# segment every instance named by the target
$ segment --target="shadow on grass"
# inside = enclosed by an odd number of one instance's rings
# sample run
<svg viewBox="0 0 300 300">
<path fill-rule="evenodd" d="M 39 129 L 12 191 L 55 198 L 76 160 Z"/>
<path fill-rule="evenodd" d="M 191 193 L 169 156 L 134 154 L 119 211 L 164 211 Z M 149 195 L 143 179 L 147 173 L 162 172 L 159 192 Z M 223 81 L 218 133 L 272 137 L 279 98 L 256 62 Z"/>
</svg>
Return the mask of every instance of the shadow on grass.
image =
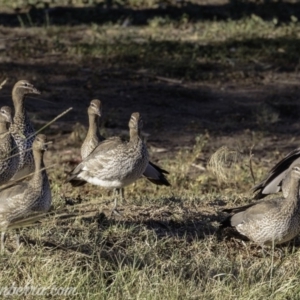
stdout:
<svg viewBox="0 0 300 300">
<path fill-rule="evenodd" d="M 74 251 L 86 255 L 92 255 L 95 249 L 95 245 L 101 245 L 101 248 L 111 249 L 116 246 L 125 249 L 132 243 L 133 239 L 145 239 L 145 232 L 148 232 L 150 238 L 158 241 L 167 241 L 171 239 L 175 239 L 180 243 L 191 243 L 196 240 L 199 241 L 210 235 L 214 235 L 218 229 L 210 223 L 220 220 L 218 216 L 198 213 L 189 215 L 187 214 L 184 221 L 177 221 L 168 219 L 174 214 L 163 210 L 162 215 L 158 215 L 154 218 L 144 216 L 135 220 L 128 220 L 109 218 L 103 213 L 94 213 L 94 216 L 80 217 L 85 228 L 89 228 L 89 235 L 94 242 L 85 244 L 75 245 L 68 244 L 64 245 L 55 242 L 55 234 L 50 236 L 48 240 L 40 241 L 39 242 L 29 238 L 26 238 L 26 234 L 22 237 L 26 244 L 37 245 L 41 244 L 45 247 L 65 251 Z M 110 235 L 103 238 L 103 233 L 113 227 L 121 229 L 119 234 L 116 228 Z M 127 230 L 131 236 L 128 240 L 124 237 L 124 239 L 120 236 L 121 232 Z M 73 233 L 68 233 L 72 239 L 83 230 L 74 230 Z M 62 226 L 57 224 L 58 227 L 67 228 L 68 221 L 65 219 Z M 90 224 L 98 224 L 96 227 Z M 91 215 L 91 211 L 87 214 Z M 125 218 L 132 219 L 131 217 Z"/>
<path fill-rule="evenodd" d="M 2 105 L 11 105 L 11 89 L 14 82 L 23 78 L 33 81 L 43 94 L 39 97 L 29 98 L 25 103 L 34 120 L 49 120 L 68 107 L 73 106 L 74 110 L 63 118 L 67 125 L 59 128 L 60 132 L 70 132 L 77 121 L 87 125 L 86 108 L 91 99 L 100 98 L 103 102 L 104 113 L 102 121 L 105 128 L 121 128 L 127 131 L 127 122 L 132 111 L 139 111 L 146 116 L 145 130 L 160 134 L 161 139 L 177 133 L 178 139 L 190 135 L 200 134 L 207 130 L 218 135 L 231 134 L 245 130 L 263 130 L 267 132 L 285 132 L 294 133 L 299 129 L 290 125 L 297 121 L 300 115 L 298 101 L 299 89 L 297 84 L 292 87 L 278 84 L 274 87 L 264 89 L 264 93 L 250 94 L 246 90 L 237 92 L 233 89 L 223 89 L 221 84 L 241 80 L 245 83 L 260 85 L 271 76 L 282 73 L 291 73 L 298 81 L 298 76 L 295 70 L 299 62 L 298 53 L 300 40 L 291 38 L 269 39 L 257 39 L 242 41 L 233 41 L 211 45 L 197 45 L 187 42 L 151 41 L 140 44 L 134 43 L 109 45 L 105 43 L 83 44 L 78 43 L 74 46 L 78 52 L 84 54 L 84 59 L 76 59 L 62 51 L 53 56 L 49 52 L 58 50 L 42 44 L 35 37 L 26 41 L 21 41 L 10 46 L 7 55 L 13 62 L 1 63 L 1 77 L 9 77 L 10 81 L 1 91 Z M 216 83 L 213 87 L 186 84 L 184 80 L 206 80 Z M 40 98 L 47 101 L 39 101 Z"/>
<path fill-rule="evenodd" d="M 184 80 L 214 80 L 245 79 L 258 75 L 262 76 L 271 69 L 277 72 L 293 72 L 299 68 L 299 56 L 300 40 L 291 34 L 290 36 L 274 38 L 245 38 L 241 40 L 230 39 L 222 42 L 213 42 L 209 44 L 202 44 L 198 42 L 193 42 L 167 39 L 159 41 L 145 38 L 141 40 L 130 37 L 123 39 L 107 36 L 105 40 L 96 40 L 91 43 L 66 41 L 63 36 L 51 42 L 34 35 L 29 36 L 22 40 L 16 41 L 4 41 L 5 49 L 2 53 L 11 59 L 23 59 L 25 64 L 7 63 L 1 63 L 2 72 L 19 67 L 23 71 L 31 69 L 38 74 L 45 74 L 45 68 L 55 75 L 68 68 L 67 60 L 71 61 L 81 69 L 86 61 L 97 65 L 100 77 L 103 72 L 102 68 L 106 66 L 112 68 L 127 68 L 133 70 L 141 70 L 145 69 L 152 75 L 162 76 Z M 75 60 L 74 56 L 83 58 L 79 62 Z M 31 60 L 37 60 L 34 65 L 30 64 Z M 57 69 L 57 63 L 61 65 Z"/>
<path fill-rule="evenodd" d="M 133 265 L 140 269 L 152 264 L 151 249 L 153 248 L 153 253 L 162 261 L 171 259 L 174 254 L 174 250 L 186 253 L 186 249 L 193 249 L 194 243 L 205 243 L 207 247 L 211 247 L 211 251 L 216 251 L 219 244 L 231 250 L 227 255 L 231 255 L 239 251 L 243 252 L 251 249 L 253 256 L 257 256 L 261 249 L 261 247 L 253 243 L 247 238 L 239 233 L 233 228 L 220 229 L 211 223 L 224 219 L 224 214 L 205 214 L 187 215 L 185 221 L 175 221 L 173 220 L 163 221 L 164 217 L 152 219 L 131 221 L 125 220 L 116 220 L 111 218 L 107 218 L 104 213 L 97 213 L 92 217 L 86 217 L 81 219 L 89 235 L 89 242 L 83 243 L 74 242 L 83 230 L 83 229 L 76 230 L 73 226 L 66 226 L 67 220 L 62 227 L 57 225 L 55 232 L 51 231 L 50 235 L 38 241 L 27 237 L 24 233 L 21 240 L 26 244 L 40 247 L 44 247 L 51 251 L 61 251 L 65 253 L 73 253 L 89 259 L 93 257 L 100 257 L 116 268 L 122 265 Z M 285 253 L 293 253 L 300 244 L 300 239 L 295 238 L 288 243 L 276 246 L 277 251 L 282 252 L 280 249 L 286 249 Z M 57 234 L 65 236 L 69 236 L 64 243 L 57 242 L 60 238 L 55 239 Z M 210 236 L 214 236 L 215 242 L 209 246 L 205 240 Z M 141 247 L 140 251 L 142 251 L 138 257 L 131 252 L 132 248 L 139 252 L 135 247 Z M 104 236 L 104 232 L 111 232 L 109 233 Z"/>
<path fill-rule="evenodd" d="M 129 6 L 121 5 L 119 1 L 106 1 L 108 2 L 88 7 L 49 7 L 49 3 L 45 3 L 43 8 L 37 8 L 33 5 L 27 5 L 28 13 L 24 13 L 17 9 L 15 14 L 0 13 L 1 24 L 5 26 L 31 26 L 33 25 L 42 26 L 48 23 L 55 25 L 75 25 L 96 23 L 94 24 L 114 23 L 134 25 L 146 25 L 152 19 L 156 17 L 165 18 L 172 20 L 179 21 L 184 17 L 188 17 L 190 21 L 207 20 L 223 20 L 230 19 L 237 20 L 254 14 L 266 20 L 272 20 L 276 18 L 280 21 L 290 21 L 291 15 L 300 18 L 300 2 L 290 3 L 265 1 L 261 3 L 242 1 L 232 1 L 226 4 L 214 5 L 205 4 L 203 5 L 186 1 L 177 2 L 181 4 L 174 5 L 163 3 L 155 8 L 146 8 L 140 7 L 136 9 Z M 41 1 L 39 5 L 43 4 Z"/>
</svg>

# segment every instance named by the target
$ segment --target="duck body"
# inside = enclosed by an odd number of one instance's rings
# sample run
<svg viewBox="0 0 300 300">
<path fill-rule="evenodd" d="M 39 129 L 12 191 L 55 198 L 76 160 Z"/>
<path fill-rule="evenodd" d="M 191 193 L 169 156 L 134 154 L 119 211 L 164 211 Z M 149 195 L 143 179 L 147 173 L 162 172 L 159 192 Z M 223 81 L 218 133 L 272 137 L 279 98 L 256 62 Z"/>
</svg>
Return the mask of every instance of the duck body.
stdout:
<svg viewBox="0 0 300 300">
<path fill-rule="evenodd" d="M 119 137 L 113 137 L 101 142 L 88 157 L 81 162 L 74 170 L 72 173 L 72 180 L 70 177 L 70 182 L 76 183 L 77 180 L 81 181 L 90 182 L 89 183 L 111 189 L 124 187 L 132 183 L 141 177 L 148 164 L 148 152 L 146 146 L 140 138 L 135 142 L 123 142 Z"/>
<path fill-rule="evenodd" d="M 43 162 L 43 151 L 45 150 L 46 136 L 39 134 L 36 138 L 33 145 L 33 151 L 35 163 L 35 170 L 32 178 L 28 181 L 24 181 L 4 189 L 0 191 L 0 228 L 4 229 L 15 221 L 37 212 L 46 212 L 50 209 L 52 200 L 50 186 L 47 174 Z"/>
<path fill-rule="evenodd" d="M 0 186 L 5 183 L 9 181 L 14 175 L 17 172 L 19 164 L 19 153 L 18 148 L 13 137 L 9 131 L 8 128 L 12 121 L 11 112 L 12 114 L 11 107 L 5 106 L 0 108 Z"/>
<path fill-rule="evenodd" d="M 233 214 L 223 221 L 221 227 L 226 227 L 230 226 L 235 227 L 238 232 L 260 245 L 282 244 L 292 239 L 300 233 L 300 198 L 299 194 L 300 178 L 300 164 L 294 166 L 290 172 L 290 181 L 289 188 L 285 197 L 264 200 L 240 207 L 222 210 Z"/>
<path fill-rule="evenodd" d="M 100 135 L 99 130 L 99 119 L 102 114 L 102 105 L 100 100 L 95 99 L 90 102 L 90 106 L 88 108 L 89 127 L 88 130 L 87 135 L 82 145 L 81 150 L 81 156 L 83 160 L 93 153 L 96 148 L 99 146 L 101 147 L 96 151 L 98 156 L 101 150 L 105 153 L 108 151 L 114 151 L 113 147 L 120 147 L 115 153 L 119 153 L 123 151 L 122 147 L 126 147 L 126 142 L 124 142 L 118 137 L 113 137 L 108 139 L 106 143 L 104 143 L 105 139 Z M 170 184 L 164 175 L 169 173 L 148 160 L 148 163 L 144 171 L 141 176 L 145 176 L 149 181 L 158 185 L 163 185 L 170 186 Z M 96 185 L 106 186 L 107 188 L 110 184 L 112 187 L 110 188 L 119 188 L 119 185 L 122 185 L 121 182 L 130 182 L 123 186 L 130 184 L 132 180 L 122 179 L 118 184 L 118 180 L 99 180 L 97 175 L 89 182 Z M 119 171 L 124 174 L 131 174 L 130 168 L 132 168 L 125 163 L 124 158 L 119 158 L 120 169 Z M 86 174 L 88 178 L 90 174 Z M 129 163 L 132 167 L 132 162 Z M 133 179 L 134 182 L 137 179 Z M 135 168 L 134 164 L 133 168 Z"/>
</svg>

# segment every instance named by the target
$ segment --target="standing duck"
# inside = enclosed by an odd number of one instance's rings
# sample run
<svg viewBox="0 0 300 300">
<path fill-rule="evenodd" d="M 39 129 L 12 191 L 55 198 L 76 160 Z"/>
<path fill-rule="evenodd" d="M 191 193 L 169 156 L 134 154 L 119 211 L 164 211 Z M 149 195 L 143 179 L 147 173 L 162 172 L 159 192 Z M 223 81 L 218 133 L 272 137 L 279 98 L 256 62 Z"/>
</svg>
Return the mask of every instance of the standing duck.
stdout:
<svg viewBox="0 0 300 300">
<path fill-rule="evenodd" d="M 12 98 L 14 106 L 15 112 L 12 125 L 11 124 L 10 131 L 17 145 L 19 152 L 19 164 L 17 173 L 14 177 L 14 179 L 17 179 L 32 172 L 34 170 L 34 166 L 33 155 L 31 149 L 33 141 L 35 137 L 35 131 L 31 122 L 26 112 L 24 102 L 26 95 L 31 94 L 40 94 L 40 92 L 30 83 L 26 80 L 19 80 L 14 86 L 12 92 Z"/>
<path fill-rule="evenodd" d="M 14 185 L 0 191 L 0 228 L 2 232 L 1 237 L 1 249 L 3 252 L 4 244 L 5 230 L 21 219 L 26 217 L 35 213 L 47 212 L 51 206 L 51 190 L 46 170 L 43 161 L 43 156 L 44 152 L 47 148 L 47 140 L 46 136 L 42 134 L 38 134 L 35 138 L 32 147 L 34 162 L 34 173 L 31 179 Z"/>
<path fill-rule="evenodd" d="M 95 99 L 90 102 L 88 109 L 89 126 L 88 130 L 87 135 L 82 145 L 81 150 L 81 155 L 83 160 L 92 153 L 94 149 L 98 146 L 98 144 L 104 140 L 104 137 L 101 136 L 99 132 L 99 119 L 102 113 L 102 105 L 100 100 Z M 149 161 L 145 170 L 143 174 L 148 180 L 157 185 L 161 185 L 170 186 L 170 184 L 164 175 L 169 173 L 162 169 L 153 163 Z M 122 198 L 124 197 L 124 192 L 122 188 L 120 193 Z M 113 138 L 119 140 L 119 143 L 122 143 L 121 139 L 115 137 Z"/>
<path fill-rule="evenodd" d="M 92 151 L 98 146 L 99 142 L 103 141 L 104 139 L 105 138 L 100 135 L 99 128 L 99 118 L 101 117 L 102 109 L 101 105 L 101 101 L 97 99 L 95 99 L 91 101 L 87 111 L 88 115 L 89 125 L 87 134 L 85 139 L 81 147 L 81 155 L 82 159 L 84 159 L 91 154 Z"/>
<path fill-rule="evenodd" d="M 86 183 L 86 182 L 106 188 L 115 189 L 120 189 L 134 182 L 142 176 L 149 162 L 148 157 L 148 152 L 146 146 L 142 140 L 140 134 L 142 127 L 142 119 L 139 113 L 135 112 L 131 116 L 129 123 L 130 138 L 129 142 L 124 142 L 118 137 L 109 138 L 99 143 L 89 156 L 87 156 L 71 173 L 67 181 L 71 183 L 74 186 L 78 186 Z M 117 199 L 115 199 L 115 209 L 117 205 Z"/>
</svg>

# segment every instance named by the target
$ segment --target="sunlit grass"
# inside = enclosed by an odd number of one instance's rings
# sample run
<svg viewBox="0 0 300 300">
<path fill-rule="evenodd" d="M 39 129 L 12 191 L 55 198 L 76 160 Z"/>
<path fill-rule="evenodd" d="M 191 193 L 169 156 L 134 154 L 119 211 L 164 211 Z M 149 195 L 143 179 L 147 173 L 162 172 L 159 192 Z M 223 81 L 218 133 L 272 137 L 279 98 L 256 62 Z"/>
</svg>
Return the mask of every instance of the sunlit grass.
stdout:
<svg viewBox="0 0 300 300">
<path fill-rule="evenodd" d="M 148 26 L 133 27 L 135 26 L 124 27 L 120 25 L 101 25 L 80 26 L 76 27 L 60 26 L 35 27 L 30 24 L 23 26 L 31 28 L 29 36 L 27 30 L 18 30 L 18 36 L 25 35 L 29 38 L 15 42 L 10 42 L 9 53 L 11 57 L 25 57 L 55 55 L 63 55 L 79 61 L 85 61 L 91 58 L 99 60 L 103 64 L 111 68 L 120 68 L 138 71 L 147 71 L 151 74 L 188 80 L 201 80 L 208 81 L 218 79 L 234 80 L 251 78 L 268 71 L 280 68 L 289 71 L 297 70 L 299 62 L 298 56 L 300 28 L 299 22 L 293 18 L 287 23 L 283 23 L 278 26 L 277 21 L 265 21 L 254 15 L 250 17 L 235 21 L 231 20 L 223 21 L 206 21 L 193 23 L 168 20 L 165 24 L 158 24 L 156 19 L 150 20 Z"/>
</svg>

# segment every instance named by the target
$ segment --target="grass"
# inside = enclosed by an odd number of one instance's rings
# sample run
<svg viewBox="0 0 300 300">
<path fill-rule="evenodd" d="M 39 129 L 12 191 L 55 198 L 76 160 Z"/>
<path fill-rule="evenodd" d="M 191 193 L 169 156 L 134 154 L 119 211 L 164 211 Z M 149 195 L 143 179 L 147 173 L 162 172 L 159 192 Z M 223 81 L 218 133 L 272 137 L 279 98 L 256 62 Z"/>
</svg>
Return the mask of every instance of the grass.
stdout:
<svg viewBox="0 0 300 300">
<path fill-rule="evenodd" d="M 173 184 L 172 190 L 164 187 L 158 188 L 142 180 L 126 189 L 127 203 L 119 206 L 123 216 L 110 218 L 109 211 L 112 204 L 107 191 L 90 186 L 72 190 L 58 180 L 63 177 L 64 165 L 50 173 L 54 204 L 54 209 L 80 213 L 76 219 L 57 221 L 50 219 L 43 225 L 23 230 L 22 234 L 25 245 L 16 253 L 3 255 L 0 263 L 2 271 L 1 286 L 24 286 L 29 283 L 35 287 L 48 288 L 54 286 L 75 288 L 77 294 L 72 296 L 76 300 L 87 296 L 91 299 L 188 299 L 200 298 L 211 299 L 231 298 L 248 299 L 261 299 L 262 295 L 280 299 L 289 295 L 294 298 L 297 289 L 299 256 L 296 246 L 275 249 L 274 265 L 271 254 L 263 256 L 258 248 L 221 238 L 217 231 L 218 212 L 219 208 L 216 203 L 220 200 L 241 205 L 245 200 L 233 187 L 229 189 L 230 193 L 224 197 L 221 186 L 216 187 L 217 192 L 201 193 L 201 189 L 205 189 L 205 184 L 199 185 L 198 180 L 190 180 L 188 167 L 202 152 L 206 142 L 204 137 L 198 137 L 194 147 L 188 150 L 180 150 L 175 157 L 161 162 L 171 172 L 170 180 Z M 66 195 L 75 201 L 80 199 L 80 203 L 67 207 L 62 203 Z M 206 175 L 206 187 L 215 184 L 215 179 Z M 238 177 L 250 176 L 249 172 L 239 170 Z M 8 241 L 7 246 L 11 251 L 14 247 L 13 242 Z M 227 184 L 227 188 L 231 185 L 236 186 L 233 182 Z M 57 157 L 53 151 L 50 157 Z"/>
<path fill-rule="evenodd" d="M 144 26 L 126 25 L 125 18 L 103 22 L 85 22 L 69 25 L 59 23 L 63 17 L 41 14 L 28 10 L 0 28 L 0 33 L 9 38 L 1 50 L 3 68 L 0 72 L 0 78 L 30 77 L 37 81 L 49 99 L 55 101 L 57 113 L 63 111 L 62 102 L 69 98 L 84 102 L 86 98 L 95 96 L 90 90 L 98 88 L 106 98 L 121 98 L 123 106 L 146 105 L 147 87 L 158 91 L 151 100 L 152 106 L 146 108 L 149 123 L 145 130 L 153 131 L 150 142 L 168 149 L 163 153 L 151 153 L 160 166 L 171 172 L 168 178 L 172 184 L 171 188 L 155 186 L 143 179 L 125 189 L 126 200 L 119 208 L 123 215 L 111 217 L 112 197 L 111 192 L 88 185 L 74 190 L 64 183 L 65 174 L 78 158 L 78 150 L 83 134 L 66 132 L 61 127 L 47 131 L 57 139 L 46 157 L 46 165 L 58 163 L 58 167 L 49 172 L 53 196 L 53 211 L 75 213 L 80 216 L 66 220 L 50 217 L 37 226 L 21 230 L 23 245 L 17 253 L 11 232 L 6 243 L 8 252 L 0 257 L 0 294 L 3 287 L 64 287 L 75 288 L 76 292 L 70 299 L 299 299 L 299 240 L 263 253 L 253 244 L 237 240 L 217 231 L 219 222 L 225 217 L 220 211 L 221 207 L 248 204 L 250 196 L 247 192 L 254 185 L 249 165 L 249 151 L 253 145 L 259 145 L 253 152 L 252 165 L 256 182 L 263 178 L 269 168 L 287 152 L 281 148 L 277 139 L 282 138 L 286 144 L 290 143 L 297 117 L 295 101 L 288 104 L 275 92 L 272 101 L 257 104 L 253 95 L 253 106 L 246 106 L 246 114 L 231 112 L 226 115 L 219 106 L 209 106 L 215 96 L 220 103 L 225 83 L 233 87 L 250 85 L 261 86 L 268 74 L 275 76 L 297 76 L 299 65 L 299 42 L 300 24 L 293 14 L 284 23 L 277 18 L 264 19 L 256 15 L 241 18 L 205 19 L 194 20 L 187 14 L 175 18 L 158 15 L 147 19 Z M 108 137 L 114 129 L 118 135 L 121 125 L 115 120 L 126 114 L 117 106 L 110 111 L 111 102 L 105 103 L 104 132 Z M 217 143 L 222 137 L 232 155 L 226 156 L 221 148 L 214 161 L 223 173 L 225 181 L 206 169 L 208 158 L 221 146 Z M 137 1 L 119 1 L 122 5 L 133 9 L 156 8 L 157 2 L 148 0 L 141 4 Z M 223 131 L 206 131 L 197 114 L 198 102 L 214 128 L 222 127 Z M 272 129 L 288 124 L 288 131 L 277 137 Z M 216 94 L 210 92 L 196 93 L 204 85 L 211 88 Z M 155 138 L 162 132 L 167 134 L 165 144 Z M 107 81 L 114 82 L 111 90 L 102 92 Z M 228 93 L 224 106 L 233 106 L 231 99 L 232 94 Z M 174 134 L 171 127 L 181 122 L 185 124 Z M 77 95 L 77 86 L 81 86 L 88 96 Z M 173 115 L 173 123 L 169 124 L 164 112 Z M 174 147 L 168 145 L 169 131 L 172 135 Z M 138 97 L 132 98 L 132 88 L 139 91 Z M 84 7 L 83 2 L 73 0 L 75 6 Z M 152 110 L 164 113 L 151 118 Z M 75 83 L 68 89 L 64 86 L 73 79 Z M 123 86 L 115 86 L 114 80 L 123 81 Z M 187 142 L 182 141 L 185 135 L 193 137 Z M 296 89 L 292 95 L 285 93 L 290 98 L 299 93 Z M 193 113 L 198 117 L 186 121 Z M 191 85 L 194 89 L 178 89 Z M 212 115 L 217 117 L 217 121 L 210 120 Z M 33 295 L 28 294 L 24 298 L 32 299 Z M 229 146 L 230 137 L 235 139 Z M 41 113 L 47 113 L 47 106 Z M 5 85 L 0 94 L 5 93 Z"/>
<path fill-rule="evenodd" d="M 120 24 L 107 24 L 103 25 L 93 24 L 83 27 L 79 25 L 80 36 L 75 36 L 74 27 L 50 25 L 41 28 L 34 26 L 35 22 L 33 18 L 21 17 L 20 25 L 25 29 L 18 34 L 27 36 L 27 38 L 18 42 L 13 42 L 9 48 L 9 55 L 13 57 L 22 57 L 44 56 L 56 54 L 66 55 L 81 60 L 96 59 L 102 64 L 115 68 L 123 68 L 135 70 L 146 70 L 150 73 L 155 75 L 194 81 L 229 80 L 242 80 L 255 77 L 259 74 L 264 74 L 271 70 L 278 70 L 293 72 L 298 69 L 299 60 L 298 55 L 299 44 L 298 40 L 300 29 L 299 22 L 291 16 L 291 20 L 279 26 L 276 21 L 266 21 L 255 15 L 236 21 L 231 20 L 190 23 L 184 18 L 178 21 L 173 21 L 156 17 L 150 20 L 148 26 L 138 27 L 124 27 Z M 30 28 L 29 32 L 26 28 Z"/>
</svg>

